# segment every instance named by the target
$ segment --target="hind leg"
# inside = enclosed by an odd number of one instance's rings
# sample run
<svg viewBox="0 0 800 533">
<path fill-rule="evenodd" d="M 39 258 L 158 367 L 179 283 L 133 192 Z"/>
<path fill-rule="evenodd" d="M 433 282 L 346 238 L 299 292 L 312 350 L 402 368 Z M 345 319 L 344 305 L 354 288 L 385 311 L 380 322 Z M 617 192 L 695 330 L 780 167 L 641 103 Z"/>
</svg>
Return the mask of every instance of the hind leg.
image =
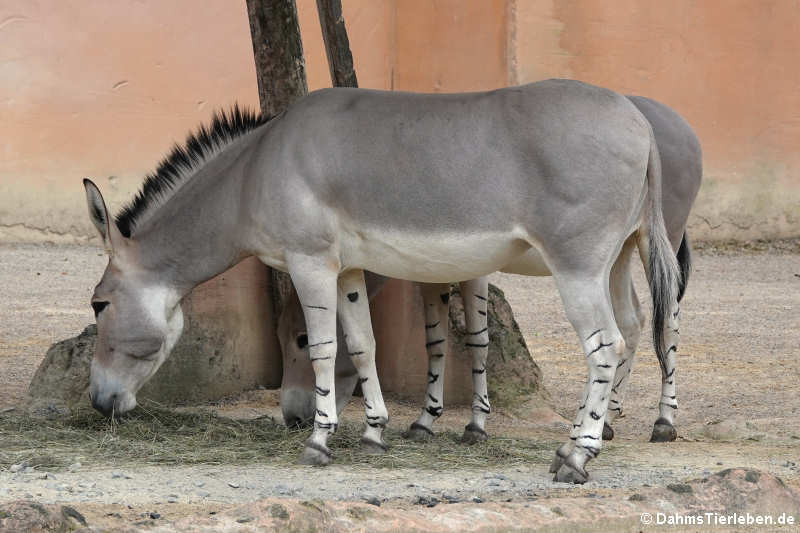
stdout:
<svg viewBox="0 0 800 533">
<path fill-rule="evenodd" d="M 665 358 L 661 363 L 662 379 L 662 391 L 659 403 L 659 416 L 654 425 L 650 442 L 668 442 L 676 440 L 677 434 L 674 424 L 674 420 L 678 407 L 676 387 L 676 364 L 677 348 L 679 340 L 679 316 L 680 310 L 676 303 L 674 309 L 666 321 L 664 326 Z"/>
<path fill-rule="evenodd" d="M 485 428 L 486 418 L 490 413 L 486 369 L 488 353 L 489 339 L 487 317 L 488 293 L 488 277 L 482 277 L 459 284 L 464 305 L 465 319 L 467 331 L 466 344 L 472 356 L 472 374 L 473 388 L 471 421 L 465 428 L 462 438 L 462 442 L 470 444 L 488 439 Z"/>
<path fill-rule="evenodd" d="M 611 440 L 614 434 L 611 424 L 622 413 L 624 396 L 628 385 L 635 354 L 645 319 L 631 279 L 631 258 L 637 242 L 632 238 L 628 238 L 617 260 L 612 268 L 610 280 L 610 290 L 615 319 L 625 341 L 625 350 L 618 363 L 614 378 L 609 401 L 609 407 L 603 431 L 603 440 Z"/>
<path fill-rule="evenodd" d="M 664 319 L 663 330 L 663 347 L 664 359 L 659 361 L 662 375 L 662 388 L 659 403 L 659 416 L 654 425 L 650 442 L 668 442 L 676 440 L 677 434 L 674 423 L 678 407 L 676 385 L 677 348 L 679 343 L 679 322 L 680 308 L 678 302 L 673 302 L 673 306 Z M 649 245 L 647 240 L 639 243 L 639 252 L 643 264 L 647 264 L 647 259 L 649 255 Z"/>
<path fill-rule="evenodd" d="M 584 392 L 570 436 L 570 441 L 558 449 L 556 460 L 560 460 L 560 456 L 567 454 L 555 475 L 555 481 L 578 483 L 585 483 L 589 477 L 584 465 L 599 454 L 602 444 L 602 431 L 608 407 L 610 391 L 618 363 L 625 349 L 625 342 L 615 320 L 609 291 L 608 275 L 573 274 L 569 275 L 557 275 L 556 279 L 568 318 L 576 331 L 583 347 L 588 368 L 588 377 Z"/>
<path fill-rule="evenodd" d="M 357 371 L 363 394 L 366 417 L 366 428 L 361 440 L 362 449 L 371 453 L 382 453 L 388 448 L 381 437 L 388 422 L 388 412 L 385 406 L 378 379 L 375 362 L 375 341 L 372 329 L 369 307 L 369 301 L 362 270 L 354 270 L 343 273 L 340 277 L 338 284 L 338 310 L 347 346 L 347 352 Z M 317 390 L 318 394 L 326 392 Z"/>
<path fill-rule="evenodd" d="M 432 428 L 433 423 L 441 416 L 443 409 L 443 387 L 445 364 L 445 357 L 448 341 L 449 307 L 450 288 L 449 284 L 420 284 L 423 299 L 425 319 L 426 347 L 428 358 L 428 382 L 425 400 L 425 405 L 419 418 L 411 424 L 406 434 L 408 438 L 415 440 L 426 440 L 434 435 Z"/>
</svg>

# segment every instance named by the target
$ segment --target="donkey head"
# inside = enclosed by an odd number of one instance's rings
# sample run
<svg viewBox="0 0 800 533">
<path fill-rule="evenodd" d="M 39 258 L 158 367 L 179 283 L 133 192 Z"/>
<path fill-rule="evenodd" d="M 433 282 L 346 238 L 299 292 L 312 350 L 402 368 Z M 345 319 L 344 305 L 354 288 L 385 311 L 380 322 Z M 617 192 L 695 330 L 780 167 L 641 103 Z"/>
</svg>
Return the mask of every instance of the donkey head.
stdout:
<svg viewBox="0 0 800 533">
<path fill-rule="evenodd" d="M 125 238 L 111 218 L 99 189 L 89 179 L 84 181 L 90 217 L 101 236 L 110 261 L 103 276 L 95 289 L 91 302 L 97 321 L 97 337 L 93 361 L 91 365 L 90 394 L 92 405 L 104 415 L 122 414 L 136 407 L 136 394 L 140 388 L 157 370 L 165 360 L 180 336 L 183 326 L 179 292 L 166 284 L 143 264 L 138 243 L 133 239 Z"/>
</svg>

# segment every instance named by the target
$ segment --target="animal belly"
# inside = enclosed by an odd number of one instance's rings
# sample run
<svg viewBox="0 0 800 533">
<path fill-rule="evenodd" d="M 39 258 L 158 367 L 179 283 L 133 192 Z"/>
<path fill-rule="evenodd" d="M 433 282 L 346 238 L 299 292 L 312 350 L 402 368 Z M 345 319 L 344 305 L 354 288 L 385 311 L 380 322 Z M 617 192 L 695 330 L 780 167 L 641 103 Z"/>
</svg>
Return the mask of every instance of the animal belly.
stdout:
<svg viewBox="0 0 800 533">
<path fill-rule="evenodd" d="M 421 282 L 438 283 L 469 280 L 497 271 L 531 249 L 528 240 L 518 231 L 462 234 L 444 233 L 407 234 L 376 231 L 368 232 L 360 231 L 341 243 L 343 267 L 361 268 L 389 277 Z"/>
<path fill-rule="evenodd" d="M 550 276 L 551 272 L 542 255 L 536 248 L 531 247 L 527 252 L 516 257 L 501 269 L 502 272 L 531 276 Z"/>
</svg>

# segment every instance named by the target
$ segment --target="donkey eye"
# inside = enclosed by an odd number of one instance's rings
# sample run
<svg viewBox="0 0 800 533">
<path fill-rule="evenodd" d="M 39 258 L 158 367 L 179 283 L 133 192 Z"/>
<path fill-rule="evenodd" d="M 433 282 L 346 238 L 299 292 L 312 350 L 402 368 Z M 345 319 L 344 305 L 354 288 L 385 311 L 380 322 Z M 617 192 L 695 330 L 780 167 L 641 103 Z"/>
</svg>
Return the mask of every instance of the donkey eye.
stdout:
<svg viewBox="0 0 800 533">
<path fill-rule="evenodd" d="M 102 312 L 109 304 L 109 302 L 105 301 L 95 301 L 97 302 L 92 302 L 91 305 L 94 311 L 95 317 L 97 317 L 101 311 Z"/>
<path fill-rule="evenodd" d="M 308 343 L 308 339 L 307 334 L 303 334 L 298 336 L 296 340 L 298 348 L 302 349 L 306 347 Z"/>
</svg>

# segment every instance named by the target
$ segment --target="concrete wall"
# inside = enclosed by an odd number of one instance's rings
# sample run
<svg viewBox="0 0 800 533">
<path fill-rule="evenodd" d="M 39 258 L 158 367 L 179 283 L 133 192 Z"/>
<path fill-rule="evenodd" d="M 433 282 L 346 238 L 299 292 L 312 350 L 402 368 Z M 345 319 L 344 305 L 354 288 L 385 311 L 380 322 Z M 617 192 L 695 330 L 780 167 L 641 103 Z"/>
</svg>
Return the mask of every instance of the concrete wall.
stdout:
<svg viewBox="0 0 800 533">
<path fill-rule="evenodd" d="M 625 93 L 653 97 L 675 108 L 692 124 L 704 147 L 704 182 L 689 227 L 695 238 L 715 239 L 793 236 L 800 235 L 800 71 L 797 67 L 797 51 L 800 47 L 800 4 L 791 0 L 673 0 L 669 2 L 654 0 L 517 0 L 512 6 L 513 28 L 511 59 L 516 82 L 522 83 L 553 76 L 577 78 Z"/>
<path fill-rule="evenodd" d="M 574 77 L 622 91 L 655 97 L 678 109 L 696 128 L 705 149 L 706 179 L 690 227 L 697 238 L 743 238 L 797 235 L 800 231 L 800 77 L 794 54 L 800 47 L 800 7 L 792 0 L 673 1 L 633 0 L 343 0 L 359 81 L 365 87 L 401 90 L 440 91 L 480 90 L 552 77 Z M 88 176 L 97 180 L 115 208 L 126 200 L 171 144 L 217 109 L 235 102 L 257 106 L 257 91 L 244 2 L 173 0 L 169 2 L 120 0 L 106 2 L 5 0 L 0 7 L 0 240 L 84 240 L 93 234 L 84 211 L 80 179 Z M 298 0 L 311 89 L 330 84 L 313 0 Z"/>
</svg>

